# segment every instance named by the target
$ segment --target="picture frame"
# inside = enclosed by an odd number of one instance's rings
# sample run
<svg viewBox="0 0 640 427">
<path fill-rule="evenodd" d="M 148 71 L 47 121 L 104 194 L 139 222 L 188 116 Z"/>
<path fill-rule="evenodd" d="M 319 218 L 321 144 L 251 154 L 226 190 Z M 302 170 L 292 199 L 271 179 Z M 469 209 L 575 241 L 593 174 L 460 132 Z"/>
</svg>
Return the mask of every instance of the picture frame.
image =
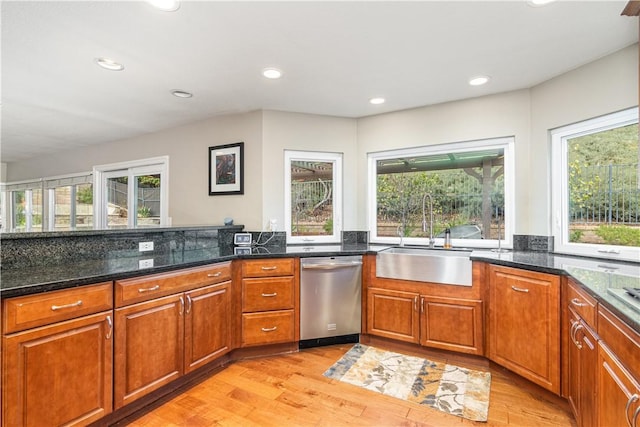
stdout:
<svg viewBox="0 0 640 427">
<path fill-rule="evenodd" d="M 209 147 L 209 196 L 222 195 L 244 194 L 244 142 Z"/>
</svg>

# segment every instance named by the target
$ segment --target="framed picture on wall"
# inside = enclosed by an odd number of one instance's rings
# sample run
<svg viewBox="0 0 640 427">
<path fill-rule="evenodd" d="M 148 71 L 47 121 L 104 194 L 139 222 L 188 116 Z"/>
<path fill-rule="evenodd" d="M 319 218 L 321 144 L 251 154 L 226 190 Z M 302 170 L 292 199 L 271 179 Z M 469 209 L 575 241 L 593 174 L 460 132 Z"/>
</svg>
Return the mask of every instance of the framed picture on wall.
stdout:
<svg viewBox="0 0 640 427">
<path fill-rule="evenodd" d="M 209 195 L 221 195 L 244 194 L 243 176 L 244 170 L 244 164 L 243 154 L 244 142 L 209 147 Z"/>
</svg>

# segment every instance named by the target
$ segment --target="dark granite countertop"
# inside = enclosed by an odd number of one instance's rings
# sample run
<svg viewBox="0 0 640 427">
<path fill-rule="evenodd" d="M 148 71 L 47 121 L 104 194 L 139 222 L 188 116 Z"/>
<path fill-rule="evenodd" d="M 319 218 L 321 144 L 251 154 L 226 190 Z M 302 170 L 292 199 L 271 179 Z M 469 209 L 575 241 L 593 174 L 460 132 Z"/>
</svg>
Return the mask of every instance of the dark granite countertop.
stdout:
<svg viewBox="0 0 640 427">
<path fill-rule="evenodd" d="M 167 254 L 148 256 L 133 256 L 130 252 L 112 251 L 105 259 L 80 261 L 74 260 L 67 264 L 57 262 L 49 265 L 17 269 L 1 269 L 0 274 L 0 297 L 5 298 L 79 286 L 87 284 L 120 279 L 227 261 L 234 259 L 281 257 L 293 256 L 300 257 L 374 254 L 389 245 L 345 244 L 343 245 L 291 246 L 264 246 L 252 247 L 250 254 L 236 254 L 233 248 L 186 249 L 173 251 Z M 471 254 L 471 260 L 559 275 L 569 275 L 582 284 L 586 291 L 618 315 L 640 333 L 640 312 L 633 308 L 619 290 L 625 287 L 640 288 L 640 263 L 618 262 L 542 252 L 523 252 L 513 251 L 498 253 L 487 250 L 474 250 Z M 141 268 L 138 261 L 153 259 L 153 267 Z"/>
</svg>

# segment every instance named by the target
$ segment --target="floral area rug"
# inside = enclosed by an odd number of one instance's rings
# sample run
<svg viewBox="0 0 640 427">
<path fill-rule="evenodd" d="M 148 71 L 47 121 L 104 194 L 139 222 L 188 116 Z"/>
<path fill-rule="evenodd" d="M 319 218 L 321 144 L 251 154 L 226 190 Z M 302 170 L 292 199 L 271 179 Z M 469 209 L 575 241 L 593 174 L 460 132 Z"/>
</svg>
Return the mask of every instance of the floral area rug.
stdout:
<svg viewBox="0 0 640 427">
<path fill-rule="evenodd" d="M 476 421 L 487 421 L 491 375 L 487 372 L 477 371 L 442 363 L 437 363 L 424 359 L 381 350 L 370 346 L 356 344 L 346 354 L 324 373 L 326 377 L 348 383 L 390 396 L 426 405 L 446 413 Z"/>
</svg>

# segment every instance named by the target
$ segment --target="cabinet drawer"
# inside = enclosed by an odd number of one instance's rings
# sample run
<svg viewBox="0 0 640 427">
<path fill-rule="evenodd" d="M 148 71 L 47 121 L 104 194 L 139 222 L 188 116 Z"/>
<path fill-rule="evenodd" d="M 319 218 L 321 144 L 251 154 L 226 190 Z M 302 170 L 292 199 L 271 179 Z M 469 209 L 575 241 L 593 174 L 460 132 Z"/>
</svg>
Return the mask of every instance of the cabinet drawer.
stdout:
<svg viewBox="0 0 640 427">
<path fill-rule="evenodd" d="M 569 280 L 567 284 L 567 304 L 572 309 L 581 317 L 582 317 L 585 321 L 592 329 L 596 329 L 596 313 L 597 301 L 581 289 L 579 285 L 571 280 Z"/>
<path fill-rule="evenodd" d="M 243 279 L 242 283 L 243 289 L 243 303 L 242 307 L 244 312 L 290 309 L 294 308 L 294 282 L 293 277 L 274 277 L 269 278 Z"/>
<path fill-rule="evenodd" d="M 115 282 L 115 303 L 116 307 L 120 307 L 148 300 L 221 282 L 231 280 L 231 266 L 230 262 L 213 265 L 144 276 L 129 279 L 121 280 Z"/>
<path fill-rule="evenodd" d="M 6 299 L 3 303 L 4 325 L 3 331 L 5 334 L 28 329 L 99 312 L 112 309 L 113 305 L 112 294 L 112 283 L 107 281 L 102 283 L 20 297 Z"/>
<path fill-rule="evenodd" d="M 251 313 L 242 315 L 242 346 L 246 346 L 277 343 L 290 342 L 294 341 L 294 314 L 293 310 L 285 310 L 262 313 Z"/>
<path fill-rule="evenodd" d="M 278 259 L 245 260 L 242 265 L 242 273 L 243 277 L 258 277 L 279 276 L 294 275 L 294 258 L 280 258 Z"/>
</svg>

